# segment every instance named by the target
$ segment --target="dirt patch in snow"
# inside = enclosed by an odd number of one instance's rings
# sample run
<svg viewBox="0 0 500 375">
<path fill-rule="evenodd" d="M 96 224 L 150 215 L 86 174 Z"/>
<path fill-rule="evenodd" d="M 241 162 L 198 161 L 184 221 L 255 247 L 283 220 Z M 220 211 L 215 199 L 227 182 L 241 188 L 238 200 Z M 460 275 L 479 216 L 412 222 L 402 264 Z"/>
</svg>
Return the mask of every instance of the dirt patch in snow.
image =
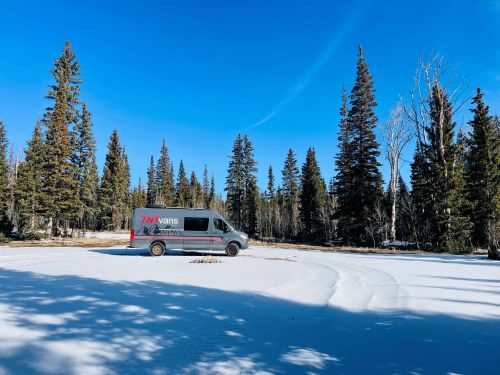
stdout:
<svg viewBox="0 0 500 375">
<path fill-rule="evenodd" d="M 222 261 L 212 256 L 205 256 L 205 257 L 192 260 L 188 263 L 198 263 L 196 264 L 203 263 L 222 263 Z"/>
</svg>

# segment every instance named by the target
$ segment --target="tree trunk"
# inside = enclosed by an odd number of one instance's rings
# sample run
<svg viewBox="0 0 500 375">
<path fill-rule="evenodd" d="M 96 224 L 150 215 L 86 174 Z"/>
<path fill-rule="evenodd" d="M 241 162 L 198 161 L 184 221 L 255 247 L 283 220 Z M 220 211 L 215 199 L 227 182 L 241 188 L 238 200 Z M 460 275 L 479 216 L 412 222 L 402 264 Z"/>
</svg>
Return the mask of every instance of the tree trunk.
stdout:
<svg viewBox="0 0 500 375">
<path fill-rule="evenodd" d="M 496 246 L 492 246 L 488 248 L 488 258 L 494 260 L 500 260 L 500 254 L 497 247 Z"/>
<path fill-rule="evenodd" d="M 392 176 L 390 185 L 391 205 L 390 231 L 389 235 L 391 243 L 392 241 L 393 243 L 396 239 L 396 199 L 397 181 L 395 177 L 396 176 Z"/>
<path fill-rule="evenodd" d="M 49 218 L 47 225 L 46 233 L 48 237 L 52 237 L 53 223 L 53 219 L 54 218 L 50 217 Z"/>
</svg>

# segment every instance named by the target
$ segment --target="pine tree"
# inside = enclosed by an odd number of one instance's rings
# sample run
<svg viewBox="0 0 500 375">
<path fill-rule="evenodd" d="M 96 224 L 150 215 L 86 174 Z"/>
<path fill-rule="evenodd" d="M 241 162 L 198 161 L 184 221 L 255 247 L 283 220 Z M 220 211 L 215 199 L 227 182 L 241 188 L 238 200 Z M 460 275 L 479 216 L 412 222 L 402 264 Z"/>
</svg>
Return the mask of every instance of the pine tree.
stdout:
<svg viewBox="0 0 500 375">
<path fill-rule="evenodd" d="M 470 205 L 466 198 L 465 189 L 464 170 L 464 166 L 466 139 L 465 133 L 459 131 L 457 142 L 454 148 L 454 161 L 452 171 L 451 187 L 449 199 L 449 207 L 450 221 L 448 239 L 446 246 L 448 251 L 459 253 L 471 251 L 470 243 L 470 239 L 473 226 L 468 216 Z"/>
<path fill-rule="evenodd" d="M 339 151 L 335 159 L 335 164 L 337 173 L 335 177 L 333 186 L 338 205 L 335 215 L 337 222 L 337 235 L 344 240 L 352 240 L 350 232 L 353 226 L 354 218 L 352 209 L 354 196 L 353 193 L 353 172 L 354 168 L 352 131 L 347 117 L 349 112 L 345 88 L 342 89 L 342 105 L 340 109 L 340 118 L 338 142 L 338 147 Z"/>
<path fill-rule="evenodd" d="M 189 207 L 194 208 L 199 208 L 202 204 L 202 188 L 198 181 L 196 174 L 194 171 L 192 171 L 189 182 L 190 196 Z"/>
<path fill-rule="evenodd" d="M 99 183 L 95 152 L 95 139 L 92 130 L 93 125 L 92 123 L 91 114 L 88 110 L 86 104 L 82 102 L 82 111 L 79 120 L 74 127 L 74 152 L 72 161 L 76 167 L 76 175 L 79 185 L 80 201 L 82 205 L 81 218 L 81 225 L 85 228 L 95 229 L 98 211 L 97 198 Z"/>
<path fill-rule="evenodd" d="M 147 195 L 145 189 L 143 188 L 141 179 L 139 177 L 138 185 L 132 190 L 131 199 L 131 206 L 132 210 L 136 208 L 142 208 L 146 207 L 147 203 Z"/>
<path fill-rule="evenodd" d="M 244 196 L 244 214 L 245 230 L 250 237 L 255 237 L 258 231 L 258 224 L 257 211 L 259 194 L 257 184 L 257 179 L 255 174 L 257 170 L 256 164 L 253 153 L 254 149 L 252 144 L 249 140 L 247 135 L 244 135 L 243 140 L 243 177 L 245 189 Z"/>
<path fill-rule="evenodd" d="M 216 198 L 215 193 L 215 183 L 213 174 L 212 173 L 211 179 L 209 196 L 208 201 L 208 208 L 212 210 L 214 209 L 215 199 Z"/>
<path fill-rule="evenodd" d="M 489 248 L 490 257 L 495 257 L 494 253 L 498 247 L 498 236 L 496 228 L 500 219 L 500 209 L 499 205 L 500 197 L 500 132 L 498 124 L 489 114 L 489 107 L 484 104 L 482 91 L 478 88 L 472 102 L 475 107 L 470 110 L 474 115 L 469 124 L 473 130 L 468 143 L 465 164 L 466 193 L 471 205 L 471 219 L 473 224 L 472 241 L 478 246 Z"/>
<path fill-rule="evenodd" d="M 19 214 L 19 230 L 23 236 L 27 233 L 32 232 L 37 228 L 37 217 L 44 213 L 42 205 L 43 165 L 45 158 L 45 146 L 40 122 L 38 122 L 34 129 L 33 135 L 26 148 L 24 161 L 19 165 L 18 176 L 18 182 L 15 194 L 16 204 Z"/>
<path fill-rule="evenodd" d="M 0 231 L 3 233 L 8 235 L 12 229 L 11 222 L 8 217 L 8 191 L 9 173 L 9 169 L 7 159 L 8 140 L 4 124 L 1 120 L 0 122 Z"/>
<path fill-rule="evenodd" d="M 62 55 L 55 62 L 55 68 L 51 71 L 56 83 L 50 86 L 47 98 L 53 101 L 53 107 L 48 108 L 43 120 L 47 129 L 45 137 L 46 145 L 44 184 L 44 203 L 49 219 L 49 228 L 53 223 L 52 233 L 58 234 L 60 224 L 66 225 L 68 221 L 75 222 L 80 215 L 81 207 L 79 196 L 79 186 L 77 178 L 77 169 L 72 161 L 73 155 L 73 138 L 70 132 L 70 126 L 78 121 L 77 109 L 80 79 L 79 64 L 69 42 L 66 42 Z"/>
<path fill-rule="evenodd" d="M 208 170 L 206 165 L 205 163 L 203 174 L 202 197 L 203 195 L 203 207 L 207 209 L 210 209 L 210 188 L 208 176 Z"/>
<path fill-rule="evenodd" d="M 275 181 L 272 166 L 269 166 L 268 173 L 267 195 L 267 198 L 270 200 L 274 198 L 275 193 L 275 189 L 274 184 L 275 186 Z"/>
<path fill-rule="evenodd" d="M 279 207 L 283 207 L 281 211 L 283 218 L 282 220 L 283 224 L 284 236 L 289 239 L 296 239 L 299 231 L 299 193 L 300 175 L 295 155 L 292 149 L 290 148 L 287 155 L 282 172 L 282 186 L 281 191 L 282 203 Z"/>
<path fill-rule="evenodd" d="M 396 231 L 399 237 L 403 241 L 410 241 L 412 233 L 411 230 L 411 225 L 412 221 L 411 216 L 412 213 L 411 208 L 411 200 L 409 191 L 407 186 L 405 182 L 401 176 L 399 176 L 398 180 L 396 200 L 397 211 L 396 220 Z"/>
<path fill-rule="evenodd" d="M 101 227 L 106 230 L 111 230 L 120 229 L 125 214 L 124 209 L 125 201 L 124 191 L 127 189 L 126 184 L 126 179 L 128 179 L 124 158 L 124 151 L 120 145 L 118 133 L 115 128 L 108 144 L 108 151 L 106 157 L 99 193 L 100 215 Z"/>
<path fill-rule="evenodd" d="M 190 203 L 191 198 L 190 189 L 190 183 L 187 178 L 184 166 L 183 160 L 181 159 L 179 167 L 178 177 L 175 194 L 175 200 L 176 206 L 181 207 L 188 207 Z"/>
<path fill-rule="evenodd" d="M 7 219 L 13 228 L 17 227 L 17 213 L 15 209 L 15 192 L 17 183 L 18 169 L 19 164 L 17 155 L 15 155 L 14 146 L 15 145 L 11 145 L 8 163 L 8 172 L 7 195 Z"/>
<path fill-rule="evenodd" d="M 156 184 L 158 191 L 158 195 L 156 200 L 158 204 L 169 206 L 173 205 L 174 196 L 174 192 L 173 177 L 171 174 L 171 164 L 167 146 L 165 139 L 163 141 L 156 171 Z"/>
<path fill-rule="evenodd" d="M 151 156 L 150 163 L 147 174 L 148 178 L 147 179 L 147 205 L 152 205 L 156 204 L 157 200 L 157 190 L 158 190 L 156 181 L 155 176 L 154 158 L 155 157 Z"/>
<path fill-rule="evenodd" d="M 244 165 L 243 140 L 240 134 L 238 134 L 233 144 L 231 159 L 229 163 L 228 174 L 226 178 L 226 186 L 225 190 L 227 193 L 227 198 L 226 202 L 230 219 L 237 229 L 242 229 L 244 226 L 244 203 L 245 196 Z"/>
<path fill-rule="evenodd" d="M 325 185 L 320 173 L 320 170 L 317 162 L 314 148 L 309 148 L 306 156 L 306 160 L 302 167 L 300 200 L 301 204 L 300 214 L 303 226 L 303 236 L 306 241 L 313 241 L 324 240 L 324 230 L 325 218 L 322 210 L 325 205 Z"/>
<path fill-rule="evenodd" d="M 411 184 L 412 188 L 411 195 L 411 204 L 412 218 L 411 222 L 412 234 L 412 238 L 417 244 L 418 248 L 431 242 L 432 240 L 431 232 L 436 225 L 434 212 L 433 208 L 435 204 L 435 194 L 431 190 L 431 186 L 430 163 L 428 162 L 424 151 L 425 147 L 417 141 L 416 149 L 411 166 Z"/>
<path fill-rule="evenodd" d="M 429 142 L 424 149 L 430 164 L 430 182 L 428 186 L 428 196 L 434 195 L 432 211 L 434 216 L 433 220 L 436 224 L 433 231 L 433 242 L 436 248 L 455 251 L 460 247 L 468 246 L 466 235 L 461 235 L 457 238 L 457 231 L 462 231 L 469 225 L 463 211 L 465 207 L 461 204 L 457 208 L 458 200 L 463 193 L 462 172 L 462 148 L 459 143 L 455 144 L 454 139 L 454 131 L 455 125 L 452 119 L 453 110 L 448 95 L 438 82 L 432 88 L 430 107 L 430 122 L 426 128 Z"/>
<path fill-rule="evenodd" d="M 345 118 L 346 124 L 341 126 L 341 137 L 343 143 L 345 138 L 348 143 L 345 147 L 341 145 L 341 154 L 338 159 L 337 168 L 342 169 L 340 182 L 338 186 L 340 190 L 339 201 L 339 225 L 342 234 L 348 242 L 365 243 L 372 237 L 366 230 L 371 217 L 377 214 L 377 207 L 380 203 L 382 198 L 382 178 L 378 168 L 379 164 L 377 158 L 380 153 L 374 131 L 377 121 L 373 108 L 377 105 L 375 101 L 372 77 L 360 46 L 357 67 L 356 81 L 350 95 L 350 107 Z M 350 152 L 350 156 L 343 153 L 346 149 Z M 341 113 L 346 110 L 344 101 Z"/>
<path fill-rule="evenodd" d="M 129 229 L 130 223 L 130 219 L 132 215 L 131 208 L 130 181 L 130 168 L 126 151 L 125 147 L 122 147 L 121 152 L 121 157 L 120 170 L 118 182 L 119 186 L 119 195 L 118 199 L 119 205 L 119 217 L 117 217 L 117 221 L 115 223 L 115 228 Z"/>
</svg>

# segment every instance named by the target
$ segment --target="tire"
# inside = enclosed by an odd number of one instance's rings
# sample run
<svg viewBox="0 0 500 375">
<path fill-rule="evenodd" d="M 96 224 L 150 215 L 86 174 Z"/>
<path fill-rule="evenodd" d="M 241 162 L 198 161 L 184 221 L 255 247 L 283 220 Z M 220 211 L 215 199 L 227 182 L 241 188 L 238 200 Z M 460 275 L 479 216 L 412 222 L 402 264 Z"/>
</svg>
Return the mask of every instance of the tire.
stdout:
<svg viewBox="0 0 500 375">
<path fill-rule="evenodd" d="M 161 242 L 155 242 L 151 244 L 149 249 L 151 256 L 160 256 L 164 255 L 166 249 L 165 248 L 164 244 Z"/>
<path fill-rule="evenodd" d="M 233 257 L 237 256 L 240 250 L 240 248 L 238 244 L 234 242 L 232 242 L 228 244 L 225 251 L 228 257 Z"/>
</svg>

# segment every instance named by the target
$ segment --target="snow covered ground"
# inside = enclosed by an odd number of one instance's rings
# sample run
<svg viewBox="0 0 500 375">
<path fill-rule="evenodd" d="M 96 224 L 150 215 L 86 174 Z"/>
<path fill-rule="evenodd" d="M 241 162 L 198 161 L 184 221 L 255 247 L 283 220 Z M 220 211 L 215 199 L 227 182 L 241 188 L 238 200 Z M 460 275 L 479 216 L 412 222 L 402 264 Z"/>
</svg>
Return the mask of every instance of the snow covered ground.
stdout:
<svg viewBox="0 0 500 375">
<path fill-rule="evenodd" d="M 500 370 L 497 360 L 500 349 L 500 262 L 493 262 L 477 257 L 417 255 L 389 255 L 334 253 L 254 247 L 235 258 L 220 256 L 222 263 L 194 264 L 189 262 L 200 255 L 172 252 L 161 258 L 150 257 L 146 251 L 119 248 L 105 249 L 59 248 L 0 248 L 0 374 L 100 374 L 255 373 L 466 374 L 499 374 Z"/>
</svg>

